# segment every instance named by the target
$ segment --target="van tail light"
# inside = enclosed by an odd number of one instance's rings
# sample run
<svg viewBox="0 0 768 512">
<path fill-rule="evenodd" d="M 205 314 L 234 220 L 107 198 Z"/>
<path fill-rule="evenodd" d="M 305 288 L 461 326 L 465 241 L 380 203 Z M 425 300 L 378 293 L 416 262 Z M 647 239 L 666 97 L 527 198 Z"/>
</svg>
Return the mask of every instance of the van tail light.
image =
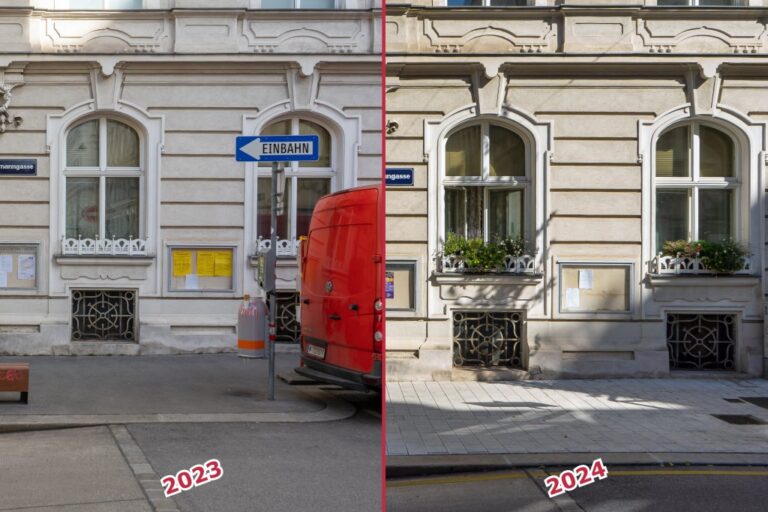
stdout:
<svg viewBox="0 0 768 512">
<path fill-rule="evenodd" d="M 374 352 L 378 353 L 382 353 L 383 335 L 383 304 L 381 300 L 377 298 L 374 303 L 374 311 L 373 342 Z"/>
</svg>

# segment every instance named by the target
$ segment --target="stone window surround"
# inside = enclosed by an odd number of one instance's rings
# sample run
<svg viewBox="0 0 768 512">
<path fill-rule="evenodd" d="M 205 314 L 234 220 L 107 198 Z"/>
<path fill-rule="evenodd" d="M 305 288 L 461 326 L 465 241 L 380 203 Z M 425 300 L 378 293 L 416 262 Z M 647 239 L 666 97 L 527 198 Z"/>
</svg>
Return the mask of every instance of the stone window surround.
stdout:
<svg viewBox="0 0 768 512">
<path fill-rule="evenodd" d="M 61 174 L 62 184 L 64 191 L 64 208 L 66 208 L 66 181 L 67 177 L 76 178 L 100 178 L 100 184 L 102 179 L 126 177 L 139 179 L 139 235 L 135 238 L 146 239 L 145 214 L 146 209 L 145 164 L 147 158 L 146 149 L 142 135 L 142 128 L 126 118 L 102 113 L 94 116 L 85 116 L 68 125 L 65 131 L 64 138 L 65 142 L 72 130 L 90 121 L 98 121 L 99 139 L 99 145 L 97 155 L 98 160 L 97 169 L 87 166 L 75 166 L 69 167 L 66 162 L 66 142 L 62 159 L 63 166 L 57 169 Z M 108 121 L 116 121 L 134 130 L 138 136 L 139 150 L 139 164 L 137 168 L 125 168 L 107 165 L 107 156 L 109 152 L 109 139 L 107 135 L 107 125 Z M 106 199 L 102 194 L 100 185 L 99 196 L 99 207 L 106 207 Z M 106 218 L 101 217 L 102 212 L 100 211 L 99 232 L 106 223 Z M 101 238 L 111 238 L 105 231 Z M 65 217 L 65 225 L 62 233 L 66 234 L 66 214 Z"/>
<path fill-rule="evenodd" d="M 89 118 L 102 116 L 114 118 L 125 122 L 138 131 L 143 149 L 144 187 L 144 235 L 148 241 L 147 252 L 150 257 L 150 265 L 155 255 L 159 236 L 158 217 L 159 210 L 160 164 L 164 130 L 164 119 L 160 116 L 151 116 L 140 108 L 122 100 L 117 101 L 103 108 L 97 108 L 96 100 L 89 100 L 74 106 L 60 115 L 49 115 L 47 119 L 47 144 L 50 157 L 50 175 L 49 186 L 51 201 L 49 209 L 50 219 L 57 219 L 51 225 L 49 237 L 49 249 L 55 256 L 60 253 L 61 238 L 65 233 L 65 190 L 61 172 L 64 167 L 66 136 L 70 128 Z M 119 258 L 108 256 L 88 256 L 88 260 L 100 266 L 123 266 L 133 258 Z M 86 257 L 73 256 L 65 258 L 56 257 L 57 264 L 64 265 Z M 133 257 L 138 262 L 142 260 L 141 265 L 146 265 L 145 258 Z"/>
<path fill-rule="evenodd" d="M 527 215 L 526 224 L 526 233 L 536 233 L 535 237 L 531 239 L 539 250 L 537 257 L 537 266 L 547 258 L 543 253 L 544 243 L 544 210 L 545 170 L 548 166 L 552 143 L 551 122 L 539 123 L 528 114 L 506 106 L 501 109 L 500 115 L 490 114 L 477 115 L 476 105 L 470 105 L 453 112 L 440 121 L 425 121 L 424 151 L 428 161 L 429 180 L 428 187 L 430 191 L 428 203 L 429 225 L 429 254 L 435 254 L 443 243 L 438 239 L 444 232 L 444 204 L 443 169 L 445 157 L 445 144 L 448 137 L 458 129 L 479 122 L 490 122 L 509 129 L 522 137 L 526 147 L 526 166 L 529 179 L 530 201 L 525 207 Z M 435 270 L 434 261 L 430 265 L 430 274 Z"/>
<path fill-rule="evenodd" d="M 276 121 L 287 118 L 301 118 L 318 123 L 329 132 L 332 142 L 332 163 L 335 174 L 332 185 L 334 191 L 353 187 L 357 182 L 358 153 L 362 137 L 362 121 L 359 116 L 350 116 L 337 107 L 316 98 L 317 85 L 319 84 L 319 72 L 315 71 L 310 77 L 312 78 L 305 95 L 301 93 L 297 76 L 288 74 L 293 99 L 282 100 L 262 110 L 257 115 L 244 115 L 242 135 L 251 136 L 259 134 L 264 127 Z M 253 258 L 257 241 L 256 208 L 257 167 L 256 163 L 245 163 L 244 245 L 245 255 L 242 270 L 245 273 L 256 266 L 257 258 Z M 242 292 L 256 294 L 261 290 L 253 280 Z M 296 258 L 284 259 L 290 273 L 297 267 Z M 256 284 L 256 288 L 248 287 Z"/>
<path fill-rule="evenodd" d="M 764 241 L 760 220 L 764 217 L 764 207 L 759 198 L 759 192 L 764 187 L 762 177 L 765 170 L 766 132 L 766 124 L 753 122 L 746 116 L 720 104 L 709 113 L 695 115 L 689 103 L 670 110 L 660 115 L 653 121 L 639 122 L 638 147 L 642 173 L 642 190 L 655 191 L 655 149 L 660 135 L 675 126 L 693 122 L 702 122 L 720 130 L 731 136 L 735 144 L 736 160 L 736 169 L 742 167 L 740 199 L 742 203 L 742 211 L 739 228 L 742 240 L 748 247 L 753 259 L 752 269 L 762 269 L 762 257 Z M 641 237 L 643 262 L 650 262 L 658 251 L 655 247 L 655 193 L 645 193 L 642 200 L 642 226 Z"/>
<path fill-rule="evenodd" d="M 473 103 L 457 109 L 440 119 L 424 121 L 424 153 L 428 174 L 428 254 L 435 256 L 442 244 L 441 238 L 444 228 L 442 172 L 444 156 L 444 146 L 447 135 L 459 126 L 481 120 L 492 120 L 515 131 L 523 137 L 529 152 L 528 164 L 532 202 L 527 208 L 528 215 L 535 237 L 531 240 L 537 248 L 536 267 L 540 273 L 536 276 L 514 276 L 488 275 L 487 279 L 493 282 L 520 283 L 537 286 L 546 280 L 546 269 L 544 263 L 549 258 L 545 242 L 547 238 L 546 215 L 546 194 L 550 160 L 554 146 L 553 121 L 539 122 L 532 114 L 508 105 L 502 105 L 496 114 L 479 114 L 479 106 Z M 457 274 L 449 277 L 436 275 L 437 263 L 433 256 L 428 262 L 426 274 L 434 277 L 433 283 L 440 286 L 429 286 L 426 314 L 431 318 L 442 318 L 446 313 L 441 289 L 443 284 L 474 283 L 487 280 L 482 276 Z"/>
</svg>

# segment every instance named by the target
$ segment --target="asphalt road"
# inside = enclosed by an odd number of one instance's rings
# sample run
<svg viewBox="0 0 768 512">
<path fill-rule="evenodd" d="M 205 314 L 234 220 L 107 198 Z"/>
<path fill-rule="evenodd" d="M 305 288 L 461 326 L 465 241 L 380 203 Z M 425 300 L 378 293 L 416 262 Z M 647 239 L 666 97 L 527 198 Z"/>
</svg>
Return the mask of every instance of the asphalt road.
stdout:
<svg viewBox="0 0 768 512">
<path fill-rule="evenodd" d="M 558 468 L 466 474 L 387 480 L 386 506 L 388 512 L 474 512 L 478 511 L 515 512 L 583 511 L 588 512 L 749 512 L 767 511 L 764 494 L 768 481 L 768 467 L 705 467 L 685 468 L 657 467 L 609 467 L 609 477 L 553 499 L 547 497 L 543 481 L 546 476 L 571 468 Z"/>
<path fill-rule="evenodd" d="M 321 423 L 263 424 L 162 424 L 130 425 L 128 429 L 158 475 L 172 474 L 212 458 L 219 459 L 224 470 L 223 478 L 173 497 L 183 512 L 233 512 L 288 511 L 297 512 L 380 511 L 382 478 L 380 396 L 339 390 L 330 392 L 356 406 L 357 413 L 347 420 Z"/>
</svg>

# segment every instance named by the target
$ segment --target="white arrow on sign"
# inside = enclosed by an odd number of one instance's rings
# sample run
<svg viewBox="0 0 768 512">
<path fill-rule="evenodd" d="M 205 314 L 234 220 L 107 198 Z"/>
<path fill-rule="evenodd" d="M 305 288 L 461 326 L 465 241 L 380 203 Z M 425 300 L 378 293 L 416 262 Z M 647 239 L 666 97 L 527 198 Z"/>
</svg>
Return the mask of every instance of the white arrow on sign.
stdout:
<svg viewBox="0 0 768 512">
<path fill-rule="evenodd" d="M 256 138 L 250 142 L 241 148 L 240 147 L 240 151 L 250 155 L 256 160 L 260 160 L 262 154 L 262 144 L 260 138 Z"/>
</svg>

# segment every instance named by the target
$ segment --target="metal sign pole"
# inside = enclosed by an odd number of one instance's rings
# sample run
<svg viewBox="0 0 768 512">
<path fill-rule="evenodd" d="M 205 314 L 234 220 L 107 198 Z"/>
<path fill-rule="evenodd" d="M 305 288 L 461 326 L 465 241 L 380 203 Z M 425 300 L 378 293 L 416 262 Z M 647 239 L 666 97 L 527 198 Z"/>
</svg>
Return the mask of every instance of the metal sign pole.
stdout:
<svg viewBox="0 0 768 512">
<path fill-rule="evenodd" d="M 276 294 L 277 225 L 277 218 L 286 202 L 281 201 L 284 195 L 284 169 L 278 162 L 317 161 L 319 151 L 319 137 L 315 135 L 295 135 L 273 136 L 259 135 L 257 136 L 240 136 L 236 137 L 235 154 L 236 161 L 249 162 L 272 162 L 271 219 L 270 247 L 263 270 L 263 288 L 266 292 L 268 301 L 268 317 L 267 332 L 269 365 L 268 400 L 275 400 L 275 352 L 277 305 Z"/>
<path fill-rule="evenodd" d="M 277 233 L 278 193 L 278 183 L 279 163 L 275 161 L 272 165 L 271 194 L 271 231 L 270 256 L 266 270 L 270 277 L 267 282 L 272 284 L 267 291 L 269 302 L 268 336 L 269 352 L 269 370 L 268 393 L 268 400 L 275 400 L 275 367 L 276 303 L 276 292 L 275 288 L 276 282 Z"/>
</svg>

